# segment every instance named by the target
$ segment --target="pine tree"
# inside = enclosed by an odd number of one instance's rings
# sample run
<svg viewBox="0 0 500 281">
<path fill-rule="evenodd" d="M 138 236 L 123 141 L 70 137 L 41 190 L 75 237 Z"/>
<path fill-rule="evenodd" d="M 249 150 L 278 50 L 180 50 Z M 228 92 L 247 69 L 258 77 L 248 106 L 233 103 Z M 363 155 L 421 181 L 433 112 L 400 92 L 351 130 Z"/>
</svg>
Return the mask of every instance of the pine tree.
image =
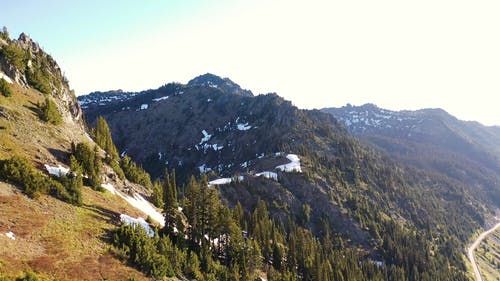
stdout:
<svg viewBox="0 0 500 281">
<path fill-rule="evenodd" d="M 43 121 L 54 124 L 54 125 L 58 125 L 62 123 L 62 117 L 58 110 L 56 105 L 53 100 L 48 97 L 46 97 L 44 102 L 45 103 L 40 106 L 40 117 Z"/>
<path fill-rule="evenodd" d="M 186 203 L 185 214 L 187 218 L 189 227 L 188 232 L 189 241 L 191 242 L 191 248 L 197 248 L 199 244 L 197 244 L 201 237 L 199 230 L 199 221 L 200 221 L 198 209 L 199 204 L 200 192 L 200 188 L 199 184 L 192 175 L 187 186 Z"/>
<path fill-rule="evenodd" d="M 70 172 L 67 176 L 67 181 L 66 188 L 71 197 L 72 204 L 81 205 L 82 203 L 82 198 L 81 189 L 83 185 L 82 169 L 80 165 L 76 159 L 72 154 L 70 157 Z"/>
<path fill-rule="evenodd" d="M 113 169 L 116 173 L 120 179 L 125 179 L 126 176 L 120 164 L 120 160 L 119 156 L 118 151 L 113 141 L 110 129 L 105 119 L 101 116 L 99 116 L 96 122 L 96 126 L 91 132 L 96 142 L 106 153 L 106 161 Z M 146 187 L 151 187 L 151 183 L 149 180 L 149 185 Z"/>
<path fill-rule="evenodd" d="M 113 142 L 111 132 L 108 124 L 102 116 L 98 116 L 96 123 L 96 127 L 92 131 L 95 140 L 98 145 L 107 152 L 108 156 L 113 160 L 118 160 L 119 158 L 118 152 Z"/>
<path fill-rule="evenodd" d="M 244 219 L 244 211 L 242 206 L 240 202 L 238 201 L 235 208 L 234 209 L 233 213 L 233 217 L 236 223 L 243 229 Z"/>
<path fill-rule="evenodd" d="M 90 161 L 89 165 L 91 165 L 90 170 L 88 176 L 90 184 L 95 190 L 102 190 L 101 183 L 102 185 L 101 172 L 102 162 L 100 157 L 99 155 L 99 151 L 97 146 L 94 146 L 94 149 L 91 155 Z"/>
<path fill-rule="evenodd" d="M 163 188 L 163 199 L 164 201 L 163 208 L 165 216 L 165 228 L 167 229 L 167 233 L 173 234 L 173 227 L 175 226 L 176 222 L 178 209 L 177 194 L 176 190 L 175 181 L 170 178 L 167 168 L 165 171 L 165 180 Z M 172 177 L 175 178 L 175 172 Z"/>
<path fill-rule="evenodd" d="M 153 183 L 152 187 L 152 191 L 151 200 L 154 205 L 159 208 L 163 208 L 164 204 L 163 194 L 164 192 L 162 183 L 158 180 L 157 180 Z"/>
</svg>

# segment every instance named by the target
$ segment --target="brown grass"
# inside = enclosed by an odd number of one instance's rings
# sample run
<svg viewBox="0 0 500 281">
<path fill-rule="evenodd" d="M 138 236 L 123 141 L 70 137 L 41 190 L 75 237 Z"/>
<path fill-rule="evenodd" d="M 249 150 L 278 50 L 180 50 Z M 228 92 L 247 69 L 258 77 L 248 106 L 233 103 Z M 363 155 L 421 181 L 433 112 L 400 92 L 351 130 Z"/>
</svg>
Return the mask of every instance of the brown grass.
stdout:
<svg viewBox="0 0 500 281">
<path fill-rule="evenodd" d="M 23 195 L 13 186 L 0 182 L 0 246 L 0 275 L 15 277 L 20 276 L 27 270 L 31 270 L 48 280 L 126 280 L 131 276 L 138 280 L 148 280 L 143 274 L 132 268 L 110 254 L 108 240 L 108 233 L 116 227 L 120 213 L 125 213 L 136 216 L 141 214 L 119 198 L 107 193 L 99 193 L 85 187 L 83 191 L 84 201 L 84 206 L 76 207 L 47 196 L 43 196 L 36 200 L 30 199 Z M 3 234 L 11 230 L 16 236 L 17 240 L 11 240 Z"/>
</svg>

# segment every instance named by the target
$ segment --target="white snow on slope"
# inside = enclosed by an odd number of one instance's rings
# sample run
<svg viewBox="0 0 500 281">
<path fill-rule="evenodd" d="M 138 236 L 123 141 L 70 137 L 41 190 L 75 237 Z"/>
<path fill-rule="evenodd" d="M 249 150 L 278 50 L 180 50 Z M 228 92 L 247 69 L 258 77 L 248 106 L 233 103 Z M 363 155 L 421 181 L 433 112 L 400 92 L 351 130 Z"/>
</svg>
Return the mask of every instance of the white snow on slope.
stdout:
<svg viewBox="0 0 500 281">
<path fill-rule="evenodd" d="M 138 226 L 142 227 L 147 233 L 149 237 L 154 237 L 154 232 L 146 221 L 142 218 L 134 218 L 129 216 L 125 214 L 121 214 L 120 217 L 120 221 L 128 225 L 131 225 L 135 227 Z"/>
<path fill-rule="evenodd" d="M 7 76 L 7 75 L 0 71 L 0 79 L 2 79 L 3 78 L 6 82 L 11 84 L 13 83 L 10 77 Z"/>
<path fill-rule="evenodd" d="M 234 178 L 221 178 L 219 179 L 213 180 L 209 182 L 209 186 L 218 185 L 222 185 L 232 183 Z M 237 179 L 239 181 L 241 181 L 245 178 L 242 176 L 238 176 Z"/>
<path fill-rule="evenodd" d="M 153 101 L 157 102 L 160 101 L 165 100 L 169 98 L 169 96 L 166 96 L 162 97 L 153 99 Z"/>
<path fill-rule="evenodd" d="M 206 164 L 204 164 L 198 167 L 201 174 L 202 173 L 207 173 L 213 170 L 209 167 L 206 167 Z"/>
<path fill-rule="evenodd" d="M 140 194 L 134 193 L 133 197 L 128 196 L 124 196 L 124 199 L 130 204 L 136 208 L 140 210 L 149 216 L 154 220 L 158 222 L 162 226 L 164 226 L 165 220 L 162 214 L 156 210 L 150 202 L 143 198 Z"/>
<path fill-rule="evenodd" d="M 277 173 L 268 171 L 263 171 L 265 172 L 261 172 L 256 174 L 255 175 L 259 177 L 262 176 L 265 178 L 270 179 L 274 179 L 272 180 L 278 181 L 278 177 Z"/>
<path fill-rule="evenodd" d="M 109 183 L 105 183 L 107 184 L 101 184 L 101 187 L 105 188 L 107 190 L 111 193 L 116 195 L 117 193 L 113 185 Z"/>
<path fill-rule="evenodd" d="M 289 154 L 285 157 L 292 162 L 282 165 L 277 166 L 276 169 L 278 169 L 285 172 L 302 172 L 301 168 L 300 161 L 299 157 L 295 154 Z"/>
<path fill-rule="evenodd" d="M 13 240 L 16 240 L 16 238 L 13 232 L 11 231 L 8 232 L 4 234 L 9 238 Z"/>
<path fill-rule="evenodd" d="M 47 165 L 49 164 L 46 164 L 44 165 L 49 174 L 54 175 L 58 177 L 64 176 L 69 172 L 69 168 L 62 167 L 61 165 L 56 166 L 58 167 Z"/>
<path fill-rule="evenodd" d="M 216 144 L 214 144 L 211 146 L 214 151 L 218 151 L 224 148 L 224 146 Z"/>
<path fill-rule="evenodd" d="M 144 110 L 148 109 L 148 104 L 142 104 L 140 108 L 140 110 Z"/>
<path fill-rule="evenodd" d="M 201 140 L 199 144 L 201 145 L 202 144 L 209 141 L 212 136 L 213 135 L 207 134 L 209 133 L 205 130 L 202 130 L 202 133 L 204 137 Z"/>
<path fill-rule="evenodd" d="M 138 209 L 150 217 L 157 222 L 162 226 L 164 226 L 165 220 L 163 215 L 158 211 L 155 208 L 150 202 L 143 198 L 140 194 L 136 193 L 132 196 L 127 195 L 123 195 L 122 193 L 115 189 L 113 185 L 109 183 L 105 184 L 100 185 L 109 191 L 113 194 L 115 194 L 119 196 L 129 203 L 129 204 Z"/>
<path fill-rule="evenodd" d="M 249 125 L 248 126 L 248 122 L 244 124 L 240 123 L 237 124 L 237 129 L 241 131 L 245 131 L 250 129 L 253 127 Z"/>
<path fill-rule="evenodd" d="M 85 137 L 86 136 L 88 140 L 92 142 L 93 140 L 88 133 L 85 133 Z"/>
</svg>

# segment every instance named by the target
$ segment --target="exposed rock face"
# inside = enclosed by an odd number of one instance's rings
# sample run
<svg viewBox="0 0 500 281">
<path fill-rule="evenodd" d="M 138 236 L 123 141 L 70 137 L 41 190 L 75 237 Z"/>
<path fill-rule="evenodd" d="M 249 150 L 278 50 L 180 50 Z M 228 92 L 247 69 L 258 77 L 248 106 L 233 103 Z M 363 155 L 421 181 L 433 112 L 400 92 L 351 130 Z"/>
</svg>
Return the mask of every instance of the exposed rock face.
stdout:
<svg viewBox="0 0 500 281">
<path fill-rule="evenodd" d="M 78 124 L 83 128 L 83 113 L 77 101 L 74 93 L 70 88 L 68 82 L 62 73 L 60 68 L 56 62 L 51 56 L 44 52 L 38 43 L 34 41 L 26 34 L 22 33 L 17 40 L 3 39 L 0 40 L 0 46 L 3 50 L 0 54 L 0 71 L 6 75 L 14 82 L 26 88 L 30 87 L 37 88 L 38 81 L 34 81 L 29 79 L 28 75 L 37 76 L 41 76 L 46 85 L 47 90 L 44 94 L 52 96 L 55 102 L 58 106 L 60 112 L 66 122 L 74 122 Z M 17 57 L 21 57 L 17 65 L 4 53 L 4 49 L 9 47 L 18 51 Z"/>
<path fill-rule="evenodd" d="M 29 36 L 22 32 L 17 40 L 17 43 L 24 49 L 28 49 L 32 52 L 34 53 L 38 53 L 43 52 L 38 43 L 32 40 Z"/>
</svg>

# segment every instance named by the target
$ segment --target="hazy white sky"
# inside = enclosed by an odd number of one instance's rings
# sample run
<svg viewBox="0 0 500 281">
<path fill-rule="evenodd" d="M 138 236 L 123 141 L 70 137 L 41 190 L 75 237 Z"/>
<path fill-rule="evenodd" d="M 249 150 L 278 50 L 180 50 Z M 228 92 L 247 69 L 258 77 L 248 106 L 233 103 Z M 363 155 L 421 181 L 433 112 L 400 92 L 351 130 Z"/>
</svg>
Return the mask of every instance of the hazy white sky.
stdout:
<svg viewBox="0 0 500 281">
<path fill-rule="evenodd" d="M 4 3 L 0 15 L 0 25 L 6 25 L 14 38 L 22 31 L 28 33 L 56 58 L 78 95 L 92 91 L 113 89 L 138 90 L 154 88 L 171 81 L 186 82 L 195 76 L 209 72 L 229 78 L 255 93 L 275 92 L 302 108 L 317 108 L 344 105 L 348 103 L 358 105 L 370 102 L 382 107 L 395 110 L 440 107 L 461 119 L 476 120 L 488 125 L 500 125 L 500 39 L 500 1 L 445 1 L 441 0 L 399 1 L 228 1 L 42 1 L 31 1 Z"/>
</svg>

